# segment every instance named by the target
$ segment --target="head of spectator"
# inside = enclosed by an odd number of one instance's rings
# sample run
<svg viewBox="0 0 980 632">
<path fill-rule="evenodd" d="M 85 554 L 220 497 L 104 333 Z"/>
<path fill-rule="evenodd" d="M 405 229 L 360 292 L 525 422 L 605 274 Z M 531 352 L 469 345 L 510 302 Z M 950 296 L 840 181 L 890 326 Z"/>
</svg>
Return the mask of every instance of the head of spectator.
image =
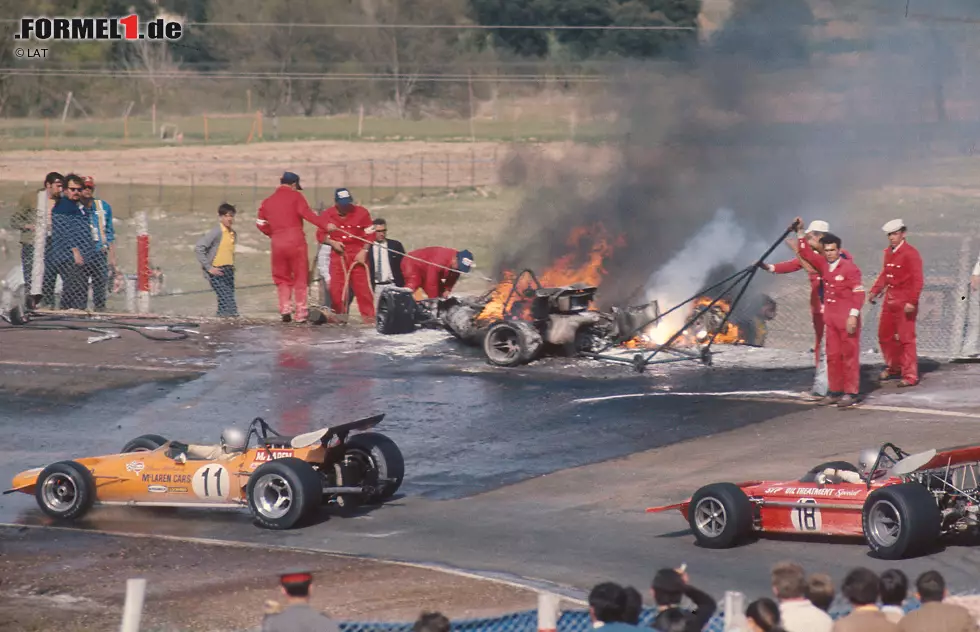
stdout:
<svg viewBox="0 0 980 632">
<path fill-rule="evenodd" d="M 775 565 L 771 572 L 771 583 L 774 596 L 780 601 L 801 600 L 806 598 L 807 583 L 804 569 L 798 564 L 792 562 L 784 561 Z"/>
<path fill-rule="evenodd" d="M 344 215 L 352 209 L 354 205 L 354 200 L 350 191 L 346 188 L 341 187 L 335 190 L 334 199 L 336 208 L 341 215 Z"/>
<path fill-rule="evenodd" d="M 610 582 L 596 584 L 590 592 L 588 598 L 590 616 L 593 622 L 609 623 L 621 621 L 627 608 L 627 599 L 626 592 L 621 585 Z"/>
<path fill-rule="evenodd" d="M 855 608 L 862 607 L 874 607 L 878 600 L 880 588 L 879 576 L 867 568 L 859 567 L 852 570 L 846 575 L 841 587 L 841 592 Z"/>
<path fill-rule="evenodd" d="M 80 176 L 76 174 L 68 174 L 65 178 L 65 196 L 70 200 L 74 202 L 80 202 L 82 193 L 84 189 L 84 179 Z"/>
<path fill-rule="evenodd" d="M 942 602 L 947 595 L 946 585 L 943 576 L 937 571 L 931 570 L 923 573 L 916 579 L 916 591 L 917 597 L 921 603 L 938 602 Z"/>
<path fill-rule="evenodd" d="M 62 194 L 65 178 L 59 172 L 51 172 L 46 175 L 44 182 L 44 186 L 50 199 L 58 199 Z"/>
<path fill-rule="evenodd" d="M 687 632 L 689 620 L 683 611 L 677 608 L 665 611 L 657 617 L 656 626 L 654 629 L 658 632 Z"/>
<path fill-rule="evenodd" d="M 806 598 L 818 608 L 828 613 L 835 596 L 835 589 L 832 576 L 822 573 L 814 573 L 809 576 L 807 582 Z"/>
<path fill-rule="evenodd" d="M 94 179 L 89 176 L 83 177 L 83 189 L 81 193 L 81 200 L 86 206 L 90 205 L 94 197 L 94 192 L 95 186 Z"/>
<path fill-rule="evenodd" d="M 387 239 L 387 224 L 385 219 L 379 217 L 374 219 L 372 223 L 372 227 L 375 238 L 375 241 L 382 242 Z"/>
<path fill-rule="evenodd" d="M 782 632 L 783 628 L 780 624 L 780 612 L 778 604 L 770 598 L 760 598 L 749 604 L 745 613 L 747 623 L 751 632 Z"/>
<path fill-rule="evenodd" d="M 901 571 L 897 569 L 890 569 L 883 572 L 880 577 L 880 597 L 881 601 L 884 606 L 894 606 L 901 607 L 907 597 L 908 589 L 908 580 L 906 575 Z"/>
<path fill-rule="evenodd" d="M 307 603 L 309 600 L 312 581 L 312 573 L 305 571 L 290 571 L 280 575 L 280 582 L 283 592 L 289 603 Z"/>
<path fill-rule="evenodd" d="M 631 586 L 624 587 L 626 595 L 626 606 L 622 620 L 625 623 L 632 625 L 638 625 L 643 607 L 643 599 L 641 593 L 635 588 Z"/>
<path fill-rule="evenodd" d="M 654 576 L 651 587 L 654 599 L 659 609 L 664 610 L 670 608 L 679 606 L 683 597 L 686 585 L 682 574 L 677 569 L 661 569 Z"/>
<path fill-rule="evenodd" d="M 233 225 L 237 210 L 233 205 L 226 203 L 222 203 L 218 209 L 219 222 L 226 228 L 230 229 Z"/>
<path fill-rule="evenodd" d="M 449 619 L 439 612 L 423 612 L 416 621 L 413 626 L 413 632 L 450 632 L 451 626 Z"/>
<path fill-rule="evenodd" d="M 836 262 L 840 258 L 840 254 L 842 243 L 841 238 L 831 233 L 827 233 L 819 240 L 823 247 L 823 253 L 827 261 L 832 264 Z"/>
<path fill-rule="evenodd" d="M 283 174 L 280 179 L 280 185 L 288 187 L 295 191 L 302 191 L 303 189 L 300 183 L 300 177 L 295 173 L 286 171 Z"/>
</svg>

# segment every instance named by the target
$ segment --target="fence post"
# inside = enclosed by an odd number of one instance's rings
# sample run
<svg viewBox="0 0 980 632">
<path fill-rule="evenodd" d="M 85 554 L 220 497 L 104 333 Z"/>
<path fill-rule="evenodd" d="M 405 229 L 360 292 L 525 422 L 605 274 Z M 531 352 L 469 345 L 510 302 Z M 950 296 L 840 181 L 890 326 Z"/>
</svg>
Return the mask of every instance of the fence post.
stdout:
<svg viewBox="0 0 980 632">
<path fill-rule="evenodd" d="M 190 195 L 190 210 L 193 214 L 194 209 L 195 187 L 195 176 L 193 171 L 191 172 Z"/>
<path fill-rule="evenodd" d="M 470 152 L 471 162 L 471 188 L 475 188 L 475 153 L 471 148 Z"/>
<path fill-rule="evenodd" d="M 123 618 L 121 628 L 121 632 L 138 632 L 140 627 L 146 584 L 146 579 L 128 579 L 124 607 Z"/>
<path fill-rule="evenodd" d="M 424 153 L 420 157 L 420 177 L 419 190 L 420 196 L 424 197 Z"/>
<path fill-rule="evenodd" d="M 149 313 L 150 270 L 149 261 L 149 238 L 146 211 L 140 211 L 137 217 L 137 279 L 139 304 L 137 313 Z"/>
<path fill-rule="evenodd" d="M 961 245 L 959 268 L 957 276 L 957 286 L 953 291 L 953 298 L 955 302 L 953 329 L 950 339 L 950 345 L 949 354 L 951 359 L 961 356 L 965 352 L 970 298 L 969 286 L 971 266 L 971 237 L 963 237 Z M 955 300 L 962 292 L 966 294 L 966 299 Z M 961 291 L 962 284 L 966 284 L 966 289 Z"/>
<path fill-rule="evenodd" d="M 447 191 L 451 190 L 450 166 L 450 156 L 448 153 L 445 155 L 446 161 L 446 187 Z"/>
<path fill-rule="evenodd" d="M 559 615 L 559 596 L 550 593 L 540 592 L 538 595 L 538 608 L 537 615 L 539 632 L 556 632 Z"/>
<path fill-rule="evenodd" d="M 372 202 L 374 198 L 374 159 L 369 159 L 370 173 L 369 198 Z"/>
<path fill-rule="evenodd" d="M 400 156 L 395 158 L 394 177 L 394 196 L 397 197 L 399 190 L 399 176 Z"/>
</svg>

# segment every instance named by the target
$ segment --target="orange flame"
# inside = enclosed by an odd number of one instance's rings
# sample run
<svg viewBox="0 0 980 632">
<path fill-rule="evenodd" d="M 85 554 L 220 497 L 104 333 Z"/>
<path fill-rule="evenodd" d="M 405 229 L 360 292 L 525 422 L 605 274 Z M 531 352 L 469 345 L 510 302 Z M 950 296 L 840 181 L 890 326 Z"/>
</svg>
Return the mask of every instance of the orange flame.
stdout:
<svg viewBox="0 0 980 632">
<path fill-rule="evenodd" d="M 652 349 L 664 344 L 674 332 L 661 331 L 662 327 L 652 326 L 649 330 L 622 344 L 626 349 Z M 675 339 L 671 346 L 682 347 L 688 347 L 706 343 L 711 340 L 712 331 L 696 328 L 700 326 L 696 324 Z M 744 337 L 738 326 L 729 320 L 719 332 L 714 337 L 714 344 L 740 344 L 745 342 Z M 704 296 L 696 299 L 692 305 L 691 315 L 711 304 L 712 298 Z M 727 315 L 731 309 L 731 303 L 725 299 L 719 299 L 711 310 Z"/>
<path fill-rule="evenodd" d="M 542 287 L 560 287 L 577 283 L 598 287 L 606 273 L 603 263 L 612 253 L 614 248 L 625 243 L 622 237 L 612 243 L 604 227 L 598 223 L 590 227 L 577 227 L 572 230 L 566 243 L 572 252 L 561 257 L 537 277 Z M 505 304 L 514 286 L 516 274 L 512 271 L 505 271 L 503 279 L 492 292 L 491 299 L 478 316 L 476 320 L 487 321 L 503 319 L 505 306 L 513 310 L 514 305 L 506 306 Z M 593 240 L 585 256 L 577 254 L 582 250 L 581 244 L 587 238 Z M 526 288 L 518 286 L 515 296 L 520 297 Z M 510 314 L 525 318 L 525 314 Z"/>
</svg>

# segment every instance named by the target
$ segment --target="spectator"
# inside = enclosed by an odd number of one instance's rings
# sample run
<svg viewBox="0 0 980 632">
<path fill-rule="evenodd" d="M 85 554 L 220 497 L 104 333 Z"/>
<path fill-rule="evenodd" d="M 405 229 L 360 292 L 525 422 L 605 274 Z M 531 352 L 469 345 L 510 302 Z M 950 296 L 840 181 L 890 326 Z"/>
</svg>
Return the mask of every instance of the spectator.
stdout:
<svg viewBox="0 0 980 632">
<path fill-rule="evenodd" d="M 375 308 L 377 308 L 378 298 L 382 290 L 387 286 L 404 287 L 405 282 L 402 270 L 402 261 L 406 250 L 400 241 L 387 238 L 387 221 L 381 218 L 375 218 L 373 224 L 375 243 L 370 246 L 367 260 L 371 285 L 375 300 Z"/>
<path fill-rule="evenodd" d="M 643 610 L 643 599 L 641 593 L 635 588 L 628 585 L 625 589 L 627 601 L 623 622 L 633 625 L 639 625 L 639 621 Z"/>
<path fill-rule="evenodd" d="M 780 612 L 780 606 L 772 600 L 767 598 L 761 598 L 749 604 L 746 610 L 746 618 L 750 632 L 786 632 L 785 628 L 780 624 L 781 617 Z"/>
<path fill-rule="evenodd" d="M 202 267 L 205 275 L 217 297 L 217 317 L 238 317 L 235 294 L 234 261 L 234 252 L 237 239 L 237 234 L 232 227 L 237 211 L 235 207 L 224 202 L 218 209 L 219 224 L 206 233 L 197 243 L 195 249 L 198 260 Z"/>
<path fill-rule="evenodd" d="M 657 572 L 652 582 L 651 590 L 658 608 L 658 613 L 653 623 L 653 628 L 662 632 L 672 628 L 679 612 L 686 621 L 685 632 L 700 632 L 711 618 L 716 609 L 716 601 L 708 594 L 690 585 L 688 576 L 683 567 L 679 570 L 671 569 L 662 569 Z M 688 611 L 681 608 L 680 603 L 685 595 L 695 604 L 695 611 Z"/>
<path fill-rule="evenodd" d="M 63 282 L 60 309 L 76 309 L 83 310 L 87 308 L 88 294 L 84 274 L 86 262 L 94 260 L 96 243 L 92 240 L 89 221 L 80 201 L 84 183 L 80 176 L 70 173 L 65 179 L 67 195 L 59 198 L 52 210 L 51 222 L 52 232 L 51 245 L 46 253 L 45 266 L 50 265 L 53 271 L 62 277 Z"/>
<path fill-rule="evenodd" d="M 919 609 L 911 612 L 903 617 L 898 627 L 903 632 L 976 632 L 978 628 L 977 623 L 968 610 L 961 606 L 942 602 L 948 595 L 944 579 L 938 571 L 927 571 L 918 577 L 916 583 L 916 594 L 922 605 Z"/>
<path fill-rule="evenodd" d="M 280 581 L 283 591 L 287 599 L 286 607 L 277 613 L 267 613 L 263 621 L 262 632 L 294 632 L 299 629 L 308 632 L 339 632 L 339 627 L 337 623 L 323 614 L 314 610 L 309 604 L 310 590 L 312 582 L 312 574 L 306 571 L 298 571 L 281 574 Z"/>
<path fill-rule="evenodd" d="M 879 577 L 871 570 L 859 567 L 850 571 L 845 578 L 842 585 L 841 592 L 852 605 L 853 609 L 851 613 L 835 622 L 833 628 L 833 632 L 897 632 L 899 627 L 887 619 L 884 613 L 879 610 L 876 604 L 879 598 L 880 584 Z"/>
<path fill-rule="evenodd" d="M 896 569 L 889 569 L 882 573 L 880 577 L 881 586 L 880 591 L 880 597 L 882 604 L 881 610 L 889 621 L 897 624 L 903 618 L 904 614 L 903 604 L 907 596 L 908 586 L 907 576 L 901 571 Z"/>
<path fill-rule="evenodd" d="M 593 624 L 593 628 L 603 628 L 603 632 L 636 632 L 638 627 L 624 622 L 628 607 L 628 598 L 625 589 L 618 584 L 607 582 L 598 584 L 590 591 L 588 598 L 590 618 Z"/>
<path fill-rule="evenodd" d="M 835 597 L 835 590 L 833 580 L 830 575 L 823 573 L 815 573 L 808 576 L 806 597 L 814 606 L 828 613 Z"/>
<path fill-rule="evenodd" d="M 771 572 L 772 592 L 779 601 L 781 625 L 789 632 L 830 632 L 834 622 L 827 613 L 817 607 L 806 598 L 807 583 L 804 570 L 800 565 L 790 562 L 780 562 L 774 566 Z"/>
<path fill-rule="evenodd" d="M 437 611 L 433 613 L 427 612 L 423 612 L 413 626 L 413 632 L 450 632 L 451 626 L 449 619 Z"/>
<path fill-rule="evenodd" d="M 94 197 L 94 178 L 85 177 L 81 199 L 82 205 L 90 221 L 95 250 L 93 259 L 86 263 L 84 272 L 86 287 L 91 281 L 94 311 L 105 311 L 110 268 L 115 269 L 116 263 L 112 209 L 110 205 L 103 200 Z"/>
<path fill-rule="evenodd" d="M 46 175 L 43 188 L 39 190 L 25 193 L 18 202 L 18 207 L 10 219 L 10 227 L 20 231 L 21 259 L 25 290 L 25 296 L 32 296 L 32 280 L 35 246 L 35 224 L 37 217 L 37 211 L 42 192 L 49 216 L 53 207 L 62 194 L 64 178 L 60 173 L 51 172 Z M 45 271 L 44 280 L 50 279 L 50 283 L 45 283 L 43 287 L 50 285 L 50 294 L 46 295 L 48 305 L 53 306 L 53 299 L 55 284 L 53 271 Z M 50 230 L 46 246 L 50 248 Z"/>
</svg>

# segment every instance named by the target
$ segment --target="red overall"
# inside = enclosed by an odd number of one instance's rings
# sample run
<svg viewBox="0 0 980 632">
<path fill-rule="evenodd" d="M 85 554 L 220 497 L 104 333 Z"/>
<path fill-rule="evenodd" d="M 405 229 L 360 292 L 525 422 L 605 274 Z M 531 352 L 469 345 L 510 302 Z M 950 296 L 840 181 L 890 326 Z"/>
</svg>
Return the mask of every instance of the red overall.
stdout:
<svg viewBox="0 0 980 632">
<path fill-rule="evenodd" d="M 344 313 L 348 304 L 347 297 L 343 295 L 346 287 L 354 293 L 361 317 L 366 322 L 375 318 L 374 296 L 371 289 L 366 265 L 356 264 L 355 259 L 359 253 L 368 247 L 364 240 L 374 242 L 373 236 L 369 237 L 365 230 L 372 225 L 372 219 L 367 209 L 359 205 L 350 205 L 346 215 L 341 215 L 336 204 L 320 214 L 324 225 L 334 224 L 339 230 L 328 232 L 323 228 L 317 232 L 317 240 L 322 243 L 327 237 L 344 245 L 344 254 L 332 249 L 330 253 L 330 281 L 329 290 L 333 309 L 339 313 Z"/>
<path fill-rule="evenodd" d="M 823 317 L 826 327 L 826 345 L 829 392 L 857 396 L 860 390 L 860 347 L 861 325 L 860 312 L 865 300 L 865 291 L 862 284 L 861 271 L 850 258 L 841 257 L 833 264 L 828 263 L 825 257 L 807 248 L 800 251 L 801 256 L 820 272 L 824 289 Z M 846 329 L 847 321 L 850 315 L 858 316 L 857 328 L 853 334 L 848 334 Z"/>
<path fill-rule="evenodd" d="M 815 357 L 815 363 L 819 365 L 820 350 L 824 333 L 824 320 L 822 312 L 822 305 L 821 292 L 822 284 L 819 272 L 808 272 L 811 288 L 810 300 L 811 314 L 815 337 L 814 353 Z M 803 269 L 803 265 L 798 257 L 787 261 L 773 264 L 773 274 L 785 274 L 795 272 Z M 801 250 L 804 248 L 811 249 L 804 238 L 800 238 L 799 241 Z M 842 257 L 851 258 L 847 250 L 841 250 Z"/>
<path fill-rule="evenodd" d="M 879 343 L 889 374 L 900 375 L 906 383 L 913 385 L 919 382 L 916 342 L 916 323 L 919 301 L 924 284 L 923 263 L 919 251 L 904 239 L 894 250 L 890 247 L 885 249 L 883 268 L 871 290 L 873 298 L 885 291 L 880 318 L 878 335 Z M 910 304 L 916 309 L 911 313 L 905 313 L 905 304 Z"/>
<path fill-rule="evenodd" d="M 277 287 L 280 314 L 290 314 L 293 310 L 293 301 L 295 297 L 295 315 L 297 321 L 305 321 L 308 315 L 307 299 L 309 270 L 308 257 L 308 248 L 303 227 L 303 219 L 317 225 L 321 225 L 321 220 L 310 208 L 303 194 L 285 185 L 280 185 L 272 195 L 262 201 L 257 216 L 256 223 L 259 230 L 271 238 L 271 263 L 273 280 Z"/>
<path fill-rule="evenodd" d="M 433 246 L 408 252 L 406 257 L 402 261 L 402 270 L 405 282 L 405 287 L 413 291 L 421 288 L 429 298 L 436 298 L 448 296 L 452 290 L 460 275 L 455 269 L 457 265 L 457 250 L 445 247 Z M 414 257 L 430 263 L 422 263 L 409 257 Z"/>
</svg>

